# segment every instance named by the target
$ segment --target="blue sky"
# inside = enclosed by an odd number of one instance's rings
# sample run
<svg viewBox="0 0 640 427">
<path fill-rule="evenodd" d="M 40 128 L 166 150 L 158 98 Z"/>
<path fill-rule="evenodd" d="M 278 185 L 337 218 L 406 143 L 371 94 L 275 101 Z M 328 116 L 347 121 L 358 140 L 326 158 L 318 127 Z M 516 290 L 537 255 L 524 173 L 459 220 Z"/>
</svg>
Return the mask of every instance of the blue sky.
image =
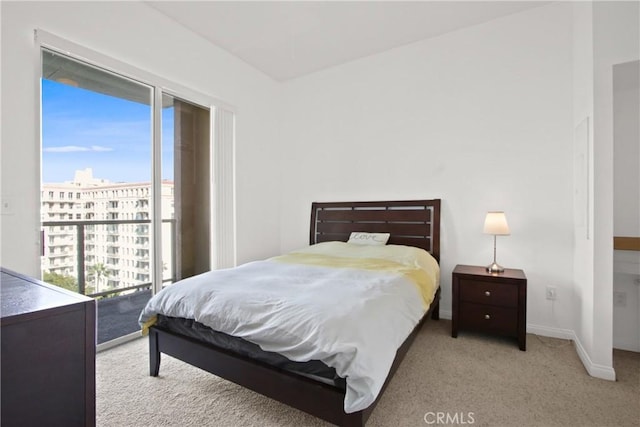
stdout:
<svg viewBox="0 0 640 427">
<path fill-rule="evenodd" d="M 42 84 L 42 181 L 46 183 L 71 181 L 77 169 L 93 168 L 93 177 L 107 179 L 113 182 L 149 182 L 151 178 L 151 106 L 98 93 L 43 79 Z M 164 179 L 173 179 L 173 108 L 164 109 L 162 114 L 163 140 L 163 164 L 162 175 Z"/>
</svg>

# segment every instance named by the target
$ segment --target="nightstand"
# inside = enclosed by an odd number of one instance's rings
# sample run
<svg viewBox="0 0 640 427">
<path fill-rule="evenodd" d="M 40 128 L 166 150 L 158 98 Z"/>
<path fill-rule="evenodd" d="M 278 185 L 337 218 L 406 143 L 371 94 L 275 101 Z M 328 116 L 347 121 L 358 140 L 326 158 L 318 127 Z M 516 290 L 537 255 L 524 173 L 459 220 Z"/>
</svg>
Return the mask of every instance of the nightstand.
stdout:
<svg viewBox="0 0 640 427">
<path fill-rule="evenodd" d="M 526 314 L 527 278 L 522 270 L 512 269 L 505 269 L 504 273 L 496 274 L 488 273 L 485 267 L 462 265 L 457 265 L 452 274 L 452 337 L 457 337 L 459 330 L 468 330 L 518 338 L 517 339 L 520 350 L 526 351 Z"/>
</svg>

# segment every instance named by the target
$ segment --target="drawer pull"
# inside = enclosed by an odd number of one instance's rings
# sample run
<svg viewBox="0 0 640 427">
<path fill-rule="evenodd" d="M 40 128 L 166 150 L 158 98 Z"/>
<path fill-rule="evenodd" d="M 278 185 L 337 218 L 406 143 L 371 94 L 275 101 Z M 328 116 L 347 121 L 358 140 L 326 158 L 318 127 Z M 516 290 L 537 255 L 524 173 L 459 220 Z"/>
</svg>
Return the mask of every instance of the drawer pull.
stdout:
<svg viewBox="0 0 640 427">
<path fill-rule="evenodd" d="M 487 320 L 491 319 L 490 318 L 490 315 L 489 314 L 485 314 L 484 318 Z"/>
<path fill-rule="evenodd" d="M 491 292 L 489 291 L 485 291 L 485 296 L 489 297 L 491 294 Z"/>
</svg>

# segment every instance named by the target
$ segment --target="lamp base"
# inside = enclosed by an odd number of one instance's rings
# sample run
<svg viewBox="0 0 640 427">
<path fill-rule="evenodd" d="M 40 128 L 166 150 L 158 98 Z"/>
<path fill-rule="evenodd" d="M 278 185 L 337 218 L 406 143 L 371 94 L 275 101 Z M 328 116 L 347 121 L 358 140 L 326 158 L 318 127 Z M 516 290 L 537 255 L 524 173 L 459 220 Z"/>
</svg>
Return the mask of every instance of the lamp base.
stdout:
<svg viewBox="0 0 640 427">
<path fill-rule="evenodd" d="M 492 273 L 503 273 L 505 269 L 501 266 L 495 262 L 492 263 L 492 264 L 486 267 L 487 272 Z"/>
</svg>

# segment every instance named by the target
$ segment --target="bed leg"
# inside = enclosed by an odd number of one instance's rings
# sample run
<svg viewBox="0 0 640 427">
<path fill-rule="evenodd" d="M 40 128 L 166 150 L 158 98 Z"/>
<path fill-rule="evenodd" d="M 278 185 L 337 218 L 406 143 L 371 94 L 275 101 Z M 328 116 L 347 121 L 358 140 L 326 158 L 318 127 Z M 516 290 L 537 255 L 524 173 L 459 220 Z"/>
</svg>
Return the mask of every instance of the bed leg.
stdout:
<svg viewBox="0 0 640 427">
<path fill-rule="evenodd" d="M 158 334 L 155 330 L 150 330 L 149 335 L 149 346 L 150 376 L 158 377 L 159 373 L 161 356 L 158 345 Z"/>
<path fill-rule="evenodd" d="M 431 316 L 432 320 L 439 320 L 440 318 L 439 312 L 440 306 L 440 299 L 438 298 L 433 309 L 431 313 Z"/>
</svg>

